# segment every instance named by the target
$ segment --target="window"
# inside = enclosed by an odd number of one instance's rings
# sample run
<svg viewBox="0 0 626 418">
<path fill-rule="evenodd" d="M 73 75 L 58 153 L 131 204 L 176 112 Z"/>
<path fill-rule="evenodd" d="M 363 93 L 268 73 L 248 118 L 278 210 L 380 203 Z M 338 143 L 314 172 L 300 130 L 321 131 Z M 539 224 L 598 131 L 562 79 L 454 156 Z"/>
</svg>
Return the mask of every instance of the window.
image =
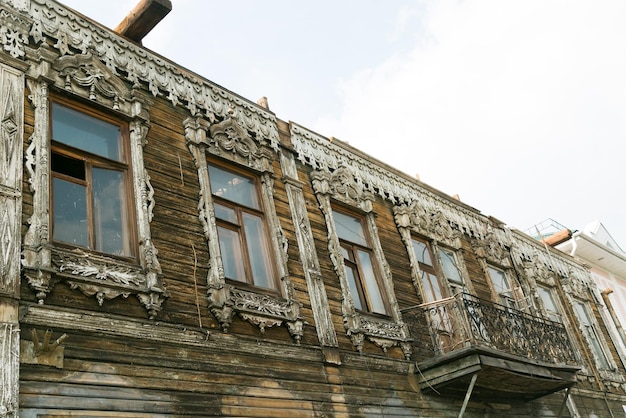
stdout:
<svg viewBox="0 0 626 418">
<path fill-rule="evenodd" d="M 126 124 L 92 112 L 88 114 L 52 101 L 51 114 L 51 153 L 52 239 L 56 242 L 78 246 L 117 256 L 131 257 L 135 255 L 131 200 L 128 194 L 131 189 L 128 155 L 128 129 Z"/>
<path fill-rule="evenodd" d="M 432 302 L 445 298 L 443 297 L 445 287 L 440 283 L 436 273 L 430 248 L 428 244 L 416 239 L 412 239 L 412 245 L 418 264 L 421 275 L 422 286 L 424 294 L 424 302 Z"/>
<path fill-rule="evenodd" d="M 259 287 L 272 289 L 276 288 L 270 247 L 264 219 L 264 215 L 260 201 L 256 178 L 248 176 L 242 173 L 231 171 L 217 165 L 209 164 L 208 168 L 211 188 L 214 199 L 214 207 L 217 226 L 219 243 L 225 278 L 247 283 Z"/>
<path fill-rule="evenodd" d="M 525 299 L 520 287 L 515 287 L 511 285 L 511 282 L 505 271 L 490 265 L 488 268 L 489 275 L 491 279 L 494 290 L 500 299 L 500 303 L 511 308 L 518 309 L 525 309 L 524 303 Z"/>
<path fill-rule="evenodd" d="M 464 293 L 469 293 L 461 274 L 458 265 L 455 254 L 454 252 L 443 248 L 439 248 L 439 254 L 443 269 L 444 274 L 454 294 L 461 292 Z"/>
<path fill-rule="evenodd" d="M 351 293 L 355 307 L 360 310 L 384 314 L 388 312 L 376 269 L 375 270 L 372 251 L 369 238 L 366 234 L 362 218 L 353 216 L 333 210 L 332 215 L 341 246 L 349 289 Z"/>
<path fill-rule="evenodd" d="M 560 314 L 553 296 L 551 289 L 541 286 L 537 286 L 537 292 L 542 302 L 544 310 L 550 320 L 556 322 L 562 322 L 561 314 Z"/>
<path fill-rule="evenodd" d="M 602 347 L 598 333 L 584 303 L 575 299 L 573 306 L 574 308 L 575 314 L 581 326 L 590 348 L 598 363 L 598 366 L 602 369 L 610 369 L 609 361 Z"/>
</svg>

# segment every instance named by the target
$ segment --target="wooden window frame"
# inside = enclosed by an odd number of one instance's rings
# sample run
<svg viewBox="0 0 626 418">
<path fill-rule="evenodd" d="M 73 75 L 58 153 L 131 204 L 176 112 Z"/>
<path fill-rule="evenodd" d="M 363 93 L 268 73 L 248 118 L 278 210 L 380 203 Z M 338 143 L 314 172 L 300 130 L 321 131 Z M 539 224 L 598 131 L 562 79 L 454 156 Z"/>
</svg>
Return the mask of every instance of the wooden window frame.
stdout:
<svg viewBox="0 0 626 418">
<path fill-rule="evenodd" d="M 338 232 L 337 237 L 341 246 L 349 256 L 349 258 L 343 257 L 344 266 L 347 270 L 349 268 L 356 272 L 355 279 L 358 295 L 353 295 L 353 299 L 358 296 L 362 309 L 358 309 L 355 304 L 355 308 L 360 311 L 375 315 L 381 315 L 386 317 L 390 315 L 390 309 L 388 297 L 385 288 L 374 252 L 371 236 L 365 216 L 336 205 L 332 205 L 332 211 L 340 213 L 345 216 L 358 220 L 364 233 L 364 238 L 366 245 L 353 242 L 340 237 Z M 368 254 L 371 262 L 374 276 L 385 312 L 378 312 L 374 310 L 374 305 L 366 279 L 364 269 L 359 259 L 358 254 L 359 250 Z M 332 220 L 336 222 L 334 215 Z"/>
<path fill-rule="evenodd" d="M 574 305 L 572 307 L 574 311 L 574 315 L 578 322 L 584 338 L 594 358 L 596 367 L 600 370 L 614 370 L 615 366 L 614 367 L 612 356 L 605 346 L 605 342 L 601 336 L 595 316 L 588 306 L 588 302 L 575 298 L 573 300 Z M 583 318 L 581 318 L 575 305 L 579 305 L 585 314 L 587 323 L 583 323 Z"/>
<path fill-rule="evenodd" d="M 127 121 L 79 102 L 55 96 L 51 98 L 49 106 L 50 152 L 50 173 L 49 192 L 51 197 L 50 214 L 51 238 L 55 245 L 66 247 L 73 247 L 84 248 L 92 252 L 127 260 L 132 261 L 137 259 L 138 247 L 134 201 L 129 125 Z M 124 245 L 128 247 L 127 254 L 119 254 L 109 253 L 97 248 L 95 232 L 96 228 L 94 215 L 95 205 L 93 198 L 93 186 L 91 175 L 94 168 L 100 168 L 123 172 L 124 195 L 121 203 L 123 220 L 121 220 L 121 226 L 124 233 Z M 54 113 L 52 109 L 55 104 L 119 127 L 120 131 L 120 161 L 116 161 L 55 140 L 53 133 Z M 54 241 L 54 197 L 53 182 L 54 178 L 83 185 L 86 189 L 88 232 L 89 243 L 87 247 L 62 241 Z M 85 179 L 81 181 L 75 177 L 62 173 L 53 171 L 52 162 L 55 154 L 63 157 L 82 161 L 85 165 Z"/>
<path fill-rule="evenodd" d="M 498 304 L 502 305 L 515 310 L 527 312 L 529 305 L 527 302 L 527 297 L 522 288 L 520 283 L 512 277 L 510 269 L 504 268 L 490 262 L 486 262 L 485 265 L 487 276 L 489 279 L 489 283 Z M 495 285 L 491 270 L 500 271 L 509 288 L 509 291 L 499 292 L 495 287 Z M 504 294 L 510 292 L 510 296 Z M 521 302 L 525 305 L 520 306 Z"/>
<path fill-rule="evenodd" d="M 555 289 L 546 285 L 537 283 L 537 294 L 541 302 L 541 309 L 543 313 L 545 318 L 553 322 L 564 324 L 564 318 L 561 307 L 555 295 Z M 550 298 L 556 310 L 554 312 L 548 309 L 546 305 L 545 301 L 541 294 L 540 290 L 543 290 Z"/>
<path fill-rule="evenodd" d="M 212 196 L 214 203 L 231 209 L 235 212 L 237 219 L 237 223 L 230 222 L 226 220 L 215 217 L 215 221 L 218 228 L 220 227 L 233 231 L 238 235 L 239 241 L 239 246 L 242 253 L 245 281 L 239 280 L 235 278 L 225 277 L 225 279 L 232 283 L 248 285 L 266 292 L 276 293 L 280 293 L 280 289 L 278 285 L 275 258 L 270 240 L 265 210 L 261 196 L 259 177 L 234 165 L 226 164 L 211 159 L 207 161 L 208 166 L 212 166 L 217 168 L 246 178 L 252 180 L 254 191 L 259 207 L 258 209 L 249 207 L 233 201 L 220 197 L 212 189 Z M 244 225 L 243 220 L 244 213 L 248 213 L 260 218 L 263 226 L 263 232 L 262 243 L 267 254 L 265 266 L 268 272 L 271 287 L 260 286 L 254 282 L 252 263 L 248 248 L 248 242 Z M 218 239 L 221 248 L 222 243 L 218 232 Z"/>
<path fill-rule="evenodd" d="M 438 299 L 431 300 L 426 294 L 426 289 L 424 288 L 423 275 L 425 273 L 432 275 L 436 278 L 437 284 L 442 298 L 447 297 L 450 290 L 448 284 L 444 282 L 445 276 L 440 274 L 436 264 L 437 260 L 434 256 L 431 244 L 427 240 L 413 236 L 411 236 L 411 242 L 416 241 L 422 243 L 427 251 L 431 261 L 434 264 L 430 265 L 426 264 L 420 261 L 418 256 L 415 253 L 418 270 L 418 276 L 420 276 L 420 284 L 425 303 L 438 301 Z M 415 252 L 415 248 L 412 244 L 411 250 Z"/>
</svg>

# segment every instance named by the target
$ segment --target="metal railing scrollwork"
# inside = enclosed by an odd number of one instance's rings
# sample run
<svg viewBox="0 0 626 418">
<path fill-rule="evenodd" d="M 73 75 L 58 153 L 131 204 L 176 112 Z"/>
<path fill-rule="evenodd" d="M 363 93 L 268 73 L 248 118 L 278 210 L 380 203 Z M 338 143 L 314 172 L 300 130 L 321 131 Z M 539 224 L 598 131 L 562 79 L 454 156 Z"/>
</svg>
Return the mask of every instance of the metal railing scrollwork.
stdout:
<svg viewBox="0 0 626 418">
<path fill-rule="evenodd" d="M 442 355 L 464 347 L 481 346 L 490 348 L 529 359 L 551 364 L 576 364 L 576 358 L 563 324 L 555 322 L 518 310 L 464 293 L 460 293 L 455 296 L 424 304 L 404 310 L 403 314 L 412 335 L 417 352 L 432 356 Z"/>
</svg>

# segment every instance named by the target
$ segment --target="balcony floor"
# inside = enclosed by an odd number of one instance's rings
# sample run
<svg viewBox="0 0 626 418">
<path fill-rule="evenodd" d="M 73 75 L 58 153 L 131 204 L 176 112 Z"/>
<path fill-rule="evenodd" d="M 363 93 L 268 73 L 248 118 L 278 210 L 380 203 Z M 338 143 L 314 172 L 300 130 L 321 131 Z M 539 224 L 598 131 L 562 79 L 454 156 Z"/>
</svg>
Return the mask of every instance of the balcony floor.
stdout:
<svg viewBox="0 0 626 418">
<path fill-rule="evenodd" d="M 436 391 L 442 395 L 464 399 L 467 392 L 472 376 L 478 373 L 476 382 L 471 395 L 471 400 L 485 400 L 494 401 L 506 399 L 532 400 L 572 386 L 576 384 L 576 373 L 581 368 L 574 366 L 543 363 L 483 347 L 470 347 L 451 352 L 439 357 L 429 359 L 418 364 L 417 376 L 420 389 L 425 393 Z"/>
</svg>

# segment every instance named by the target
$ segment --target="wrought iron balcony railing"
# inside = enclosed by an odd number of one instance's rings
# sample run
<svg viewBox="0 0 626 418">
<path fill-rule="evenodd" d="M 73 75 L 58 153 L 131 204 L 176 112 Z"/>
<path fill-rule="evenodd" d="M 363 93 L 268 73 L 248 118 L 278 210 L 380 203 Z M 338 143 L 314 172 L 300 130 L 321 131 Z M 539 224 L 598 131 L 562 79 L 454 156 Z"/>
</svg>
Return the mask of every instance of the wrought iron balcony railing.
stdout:
<svg viewBox="0 0 626 418">
<path fill-rule="evenodd" d="M 552 364 L 576 364 L 576 358 L 563 324 L 545 319 L 522 311 L 481 299 L 468 294 L 461 293 L 456 296 L 425 304 L 404 311 L 404 317 L 410 329 L 417 351 L 427 356 L 440 356 L 461 348 L 482 346 L 529 359 Z"/>
</svg>

